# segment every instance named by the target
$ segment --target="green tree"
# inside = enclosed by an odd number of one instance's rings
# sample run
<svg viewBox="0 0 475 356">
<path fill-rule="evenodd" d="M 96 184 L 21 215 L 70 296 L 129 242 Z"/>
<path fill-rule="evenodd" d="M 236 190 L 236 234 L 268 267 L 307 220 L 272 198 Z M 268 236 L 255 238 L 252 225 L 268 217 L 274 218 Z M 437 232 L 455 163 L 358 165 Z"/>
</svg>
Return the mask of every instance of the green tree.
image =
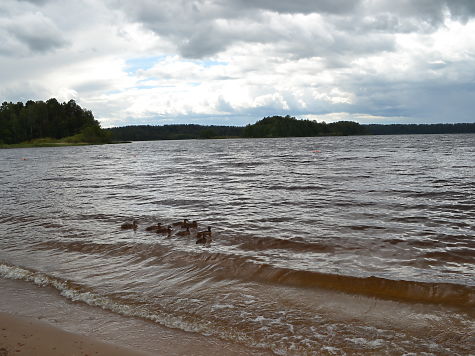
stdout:
<svg viewBox="0 0 475 356">
<path fill-rule="evenodd" d="M 102 132 L 99 123 L 94 117 L 91 111 L 83 109 L 73 99 L 66 103 L 60 103 L 54 98 L 45 101 L 27 101 L 25 105 L 21 102 L 15 103 L 4 102 L 0 107 L 0 142 L 12 144 L 35 139 L 49 137 L 57 139 L 76 135 L 82 133 L 86 137 L 93 139 L 91 142 L 106 142 L 109 136 L 106 132 Z"/>
</svg>

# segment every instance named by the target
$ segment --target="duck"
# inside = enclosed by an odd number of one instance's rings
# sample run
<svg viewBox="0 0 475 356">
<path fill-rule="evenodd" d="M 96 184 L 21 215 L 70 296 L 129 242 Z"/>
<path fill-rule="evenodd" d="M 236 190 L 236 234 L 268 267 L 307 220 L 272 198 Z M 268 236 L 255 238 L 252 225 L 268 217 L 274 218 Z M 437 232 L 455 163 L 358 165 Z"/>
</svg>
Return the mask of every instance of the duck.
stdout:
<svg viewBox="0 0 475 356">
<path fill-rule="evenodd" d="M 186 226 L 188 223 L 188 219 L 183 219 L 183 221 L 172 223 L 173 226 L 179 226 L 186 227 Z"/>
<path fill-rule="evenodd" d="M 197 237 L 196 245 L 197 244 L 205 244 L 209 242 L 211 242 L 211 228 L 212 227 L 208 226 L 208 229 L 204 231 L 198 232 L 196 237 Z"/>
<path fill-rule="evenodd" d="M 160 234 L 167 233 L 168 237 L 171 234 L 172 230 L 170 225 L 166 227 L 161 227 L 156 229 L 158 230 L 155 230 L 157 234 Z"/>
<path fill-rule="evenodd" d="M 200 237 L 202 238 L 198 238 L 196 242 L 196 244 L 205 244 L 207 243 L 207 239 L 204 237 Z"/>
<path fill-rule="evenodd" d="M 132 220 L 134 221 L 131 223 L 124 223 L 121 225 L 121 229 L 125 230 L 126 229 L 131 229 L 136 230 L 138 225 L 137 224 L 136 220 Z"/>
<path fill-rule="evenodd" d="M 201 231 L 197 233 L 197 238 L 206 237 L 208 236 L 211 237 L 211 226 L 208 226 L 208 229 L 204 231 Z"/>
<path fill-rule="evenodd" d="M 161 227 L 161 223 L 159 221 L 156 225 L 152 225 L 146 228 L 145 230 L 148 231 L 155 231 Z"/>
<path fill-rule="evenodd" d="M 197 221 L 188 222 L 188 221 L 182 225 L 182 227 L 191 228 L 197 229 L 198 225 Z"/>
<path fill-rule="evenodd" d="M 180 236 L 188 236 L 190 235 L 190 231 L 189 226 L 188 228 L 187 226 L 185 231 L 180 231 L 175 235 Z"/>
</svg>

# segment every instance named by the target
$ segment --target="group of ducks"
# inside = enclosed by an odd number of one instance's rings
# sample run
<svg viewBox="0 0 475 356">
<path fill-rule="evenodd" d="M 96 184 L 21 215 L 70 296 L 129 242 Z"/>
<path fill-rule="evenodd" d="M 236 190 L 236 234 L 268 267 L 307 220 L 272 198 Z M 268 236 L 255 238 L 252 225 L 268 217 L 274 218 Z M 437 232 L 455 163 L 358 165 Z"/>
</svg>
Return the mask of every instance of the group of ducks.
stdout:
<svg viewBox="0 0 475 356">
<path fill-rule="evenodd" d="M 198 227 L 198 223 L 195 221 L 190 222 L 187 218 L 182 221 L 173 223 L 172 225 L 164 226 L 159 222 L 157 224 L 146 227 L 145 231 L 152 232 L 159 234 L 167 234 L 167 236 L 171 236 L 173 231 L 173 227 L 177 227 L 182 230 L 180 230 L 173 235 L 183 237 L 186 236 L 191 236 L 192 233 L 190 229 L 196 230 L 196 244 L 206 244 L 211 242 L 211 228 L 212 227 L 208 226 L 207 230 L 201 231 L 197 231 Z M 137 230 L 138 226 L 137 221 L 134 219 L 132 223 L 124 223 L 121 225 L 121 229 L 124 230 L 130 229 Z"/>
</svg>

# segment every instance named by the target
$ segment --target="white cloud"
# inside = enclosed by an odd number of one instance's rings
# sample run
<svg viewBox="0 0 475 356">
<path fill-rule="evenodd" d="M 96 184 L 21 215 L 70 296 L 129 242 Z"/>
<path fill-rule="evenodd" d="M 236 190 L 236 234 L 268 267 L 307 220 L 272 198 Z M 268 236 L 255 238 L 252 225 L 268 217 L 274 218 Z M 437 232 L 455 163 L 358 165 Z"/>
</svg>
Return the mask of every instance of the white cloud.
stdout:
<svg viewBox="0 0 475 356">
<path fill-rule="evenodd" d="M 288 114 L 301 117 L 328 118 L 345 117 L 362 122 L 411 121 L 474 121 L 472 111 L 475 89 L 475 36 L 475 4 L 469 0 L 429 0 L 392 2 L 388 0 L 363 1 L 259 0 L 205 0 L 187 1 L 64 0 L 22 1 L 4 0 L 0 6 L 0 96 L 5 100 L 47 99 L 54 96 L 61 100 L 76 99 L 80 105 L 92 110 L 104 126 L 140 123 L 181 122 L 244 124 L 273 114 Z"/>
</svg>

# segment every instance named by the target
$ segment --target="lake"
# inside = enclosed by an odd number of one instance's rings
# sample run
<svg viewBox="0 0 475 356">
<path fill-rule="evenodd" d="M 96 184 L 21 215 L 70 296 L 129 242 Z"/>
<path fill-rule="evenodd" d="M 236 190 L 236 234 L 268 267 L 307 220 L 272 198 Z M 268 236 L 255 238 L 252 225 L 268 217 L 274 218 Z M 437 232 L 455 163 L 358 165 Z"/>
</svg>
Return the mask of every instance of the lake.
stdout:
<svg viewBox="0 0 475 356">
<path fill-rule="evenodd" d="M 18 281 L 33 288 L 49 288 L 66 300 L 126 317 L 201 335 L 258 351 L 284 355 L 409 354 L 465 355 L 475 352 L 475 134 L 443 135 L 372 136 L 135 142 L 130 144 L 0 150 L 0 279 Z M 170 236 L 144 230 L 159 221 L 164 227 L 186 219 L 198 222 L 198 231 L 212 228 L 212 243 L 196 245 L 195 228 L 189 236 L 178 236 L 183 229 L 175 225 Z M 137 220 L 137 230 L 122 230 L 120 225 Z"/>
</svg>

